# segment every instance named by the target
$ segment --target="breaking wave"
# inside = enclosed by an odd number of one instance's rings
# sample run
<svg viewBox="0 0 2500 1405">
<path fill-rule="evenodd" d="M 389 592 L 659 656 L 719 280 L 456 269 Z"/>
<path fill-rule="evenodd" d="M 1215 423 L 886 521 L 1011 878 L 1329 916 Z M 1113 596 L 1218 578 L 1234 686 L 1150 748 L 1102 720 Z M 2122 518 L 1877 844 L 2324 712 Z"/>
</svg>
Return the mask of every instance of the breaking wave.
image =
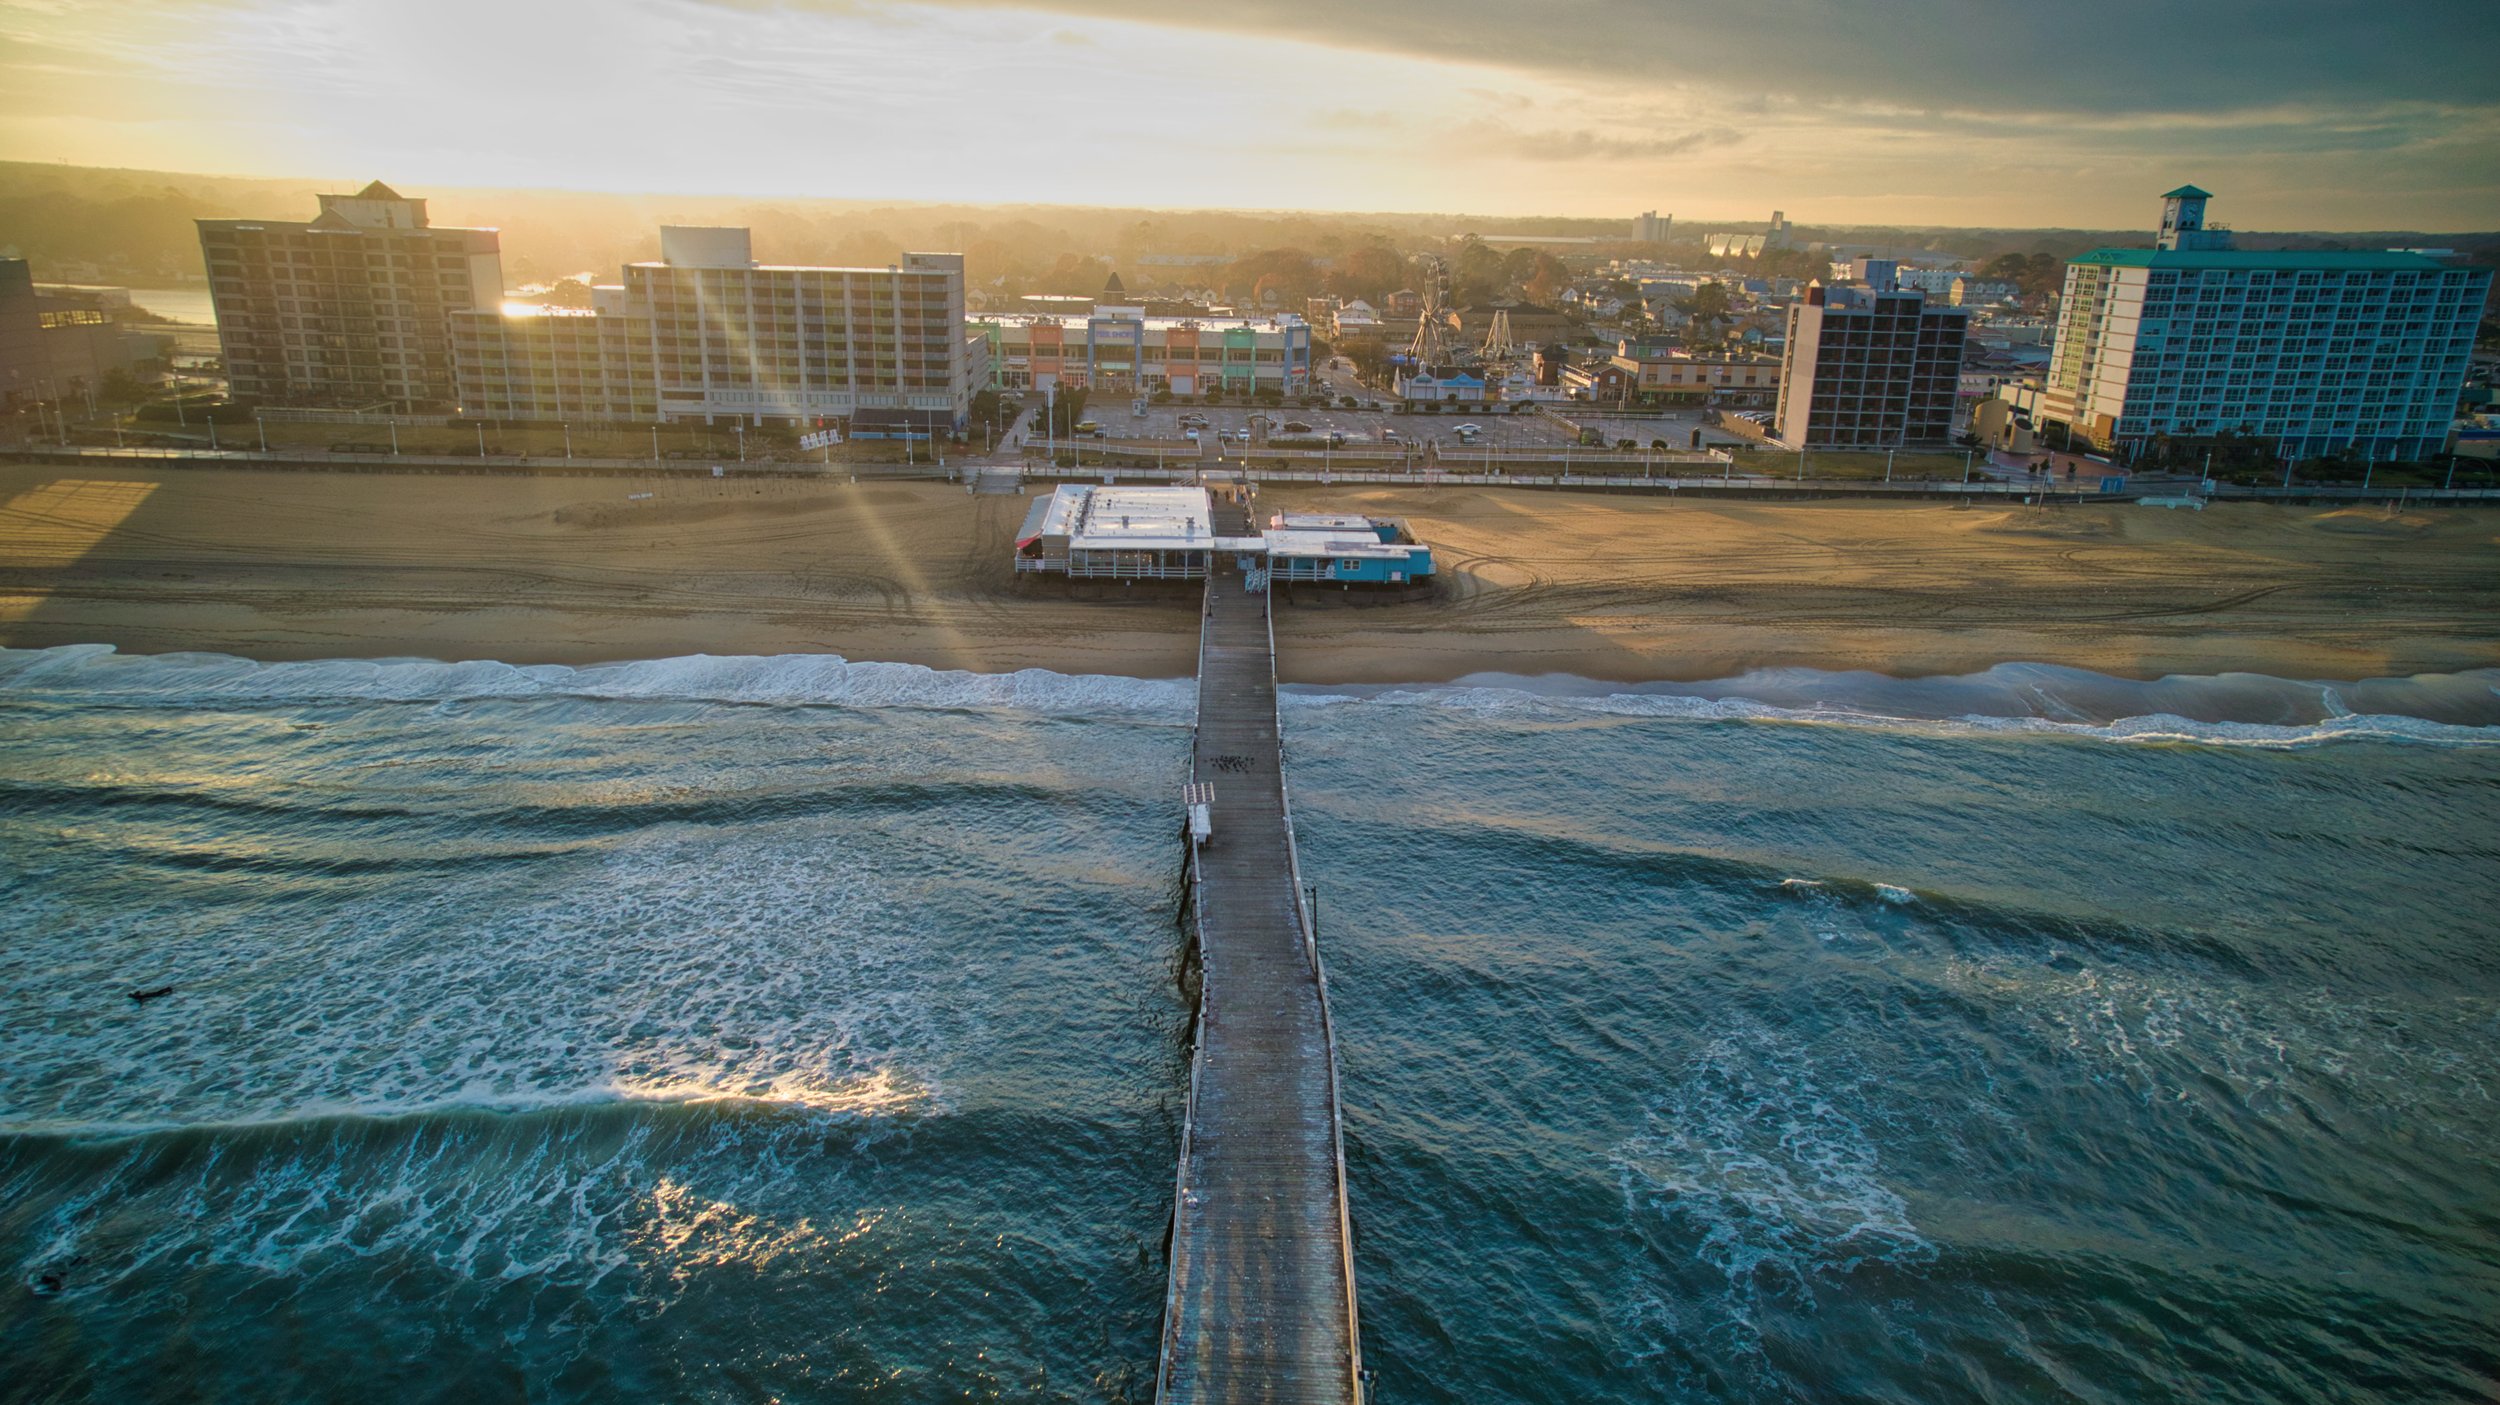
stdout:
<svg viewBox="0 0 2500 1405">
<path fill-rule="evenodd" d="M 1595 717 L 1820 725 L 1936 732 L 2058 735 L 2114 741 L 2289 748 L 2344 741 L 2396 741 L 2458 746 L 2500 745 L 2500 669 L 2341 682 L 2297 681 L 2245 673 L 2132 680 L 2052 665 L 2007 663 L 1976 674 L 1905 679 L 1872 672 L 1777 669 L 1699 683 L 1616 684 L 1567 676 L 1472 675 L 1447 685 L 1284 686 L 1287 708 L 1364 705 L 1445 709 L 1493 719 L 1560 720 Z M 410 659 L 261 662 L 219 654 L 124 655 L 103 644 L 0 651 L 0 696 L 87 706 L 246 705 L 364 702 L 439 704 L 511 699 L 574 699 L 731 705 L 1013 711 L 1032 715 L 1155 723 L 1186 722 L 1195 710 L 1195 681 L 1021 670 L 1000 675 L 846 659 L 836 655 L 696 656 L 580 666 Z"/>
<path fill-rule="evenodd" d="M 1193 682 L 1059 673 L 1034 668 L 993 675 L 896 663 L 854 662 L 836 655 L 698 656 L 579 666 L 436 661 L 419 659 L 331 660 L 267 663 L 221 654 L 124 655 L 105 645 L 74 645 L 35 650 L 0 650 L 0 694 L 90 706 L 162 706 L 173 704 L 453 703 L 488 700 L 569 698 L 738 705 L 932 709 L 1003 709 L 1050 716 L 1162 721 L 1186 719 L 1194 703 Z"/>
<path fill-rule="evenodd" d="M 2247 674 L 2131 680 L 2050 665 L 2008 663 L 1977 674 L 1909 680 L 1875 673 L 1785 669 L 1702 683 L 1614 684 L 1565 676 L 1475 675 L 1446 686 L 1286 687 L 1287 707 L 1366 705 L 1446 709 L 1492 719 L 1536 721 L 1618 718 L 1817 725 L 1958 734 L 2051 735 L 2125 742 L 2292 748 L 2344 741 L 2396 741 L 2456 746 L 2500 745 L 2500 670 L 2339 683 L 2294 681 Z"/>
</svg>

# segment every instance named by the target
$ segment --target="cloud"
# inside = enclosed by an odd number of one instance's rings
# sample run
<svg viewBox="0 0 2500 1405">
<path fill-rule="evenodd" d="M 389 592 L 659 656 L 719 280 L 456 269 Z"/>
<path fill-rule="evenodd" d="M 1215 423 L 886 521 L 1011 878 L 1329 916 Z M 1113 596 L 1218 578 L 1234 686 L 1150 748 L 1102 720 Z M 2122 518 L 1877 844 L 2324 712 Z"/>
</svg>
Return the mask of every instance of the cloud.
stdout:
<svg viewBox="0 0 2500 1405">
<path fill-rule="evenodd" d="M 2202 111 L 2273 103 L 2294 92 L 2314 102 L 2379 101 L 2393 96 L 2481 105 L 2495 103 L 2491 74 L 2500 70 L 2500 33 L 2488 0 L 2199 0 L 2097 0 L 2085 8 L 2058 0 L 1750 0 L 1577 0 L 1563 11 L 1504 0 L 1230 0 L 1222 5 L 1174 6 L 1166 0 L 929 0 L 957 7 L 1020 9 L 1213 30 L 1553 75 L 1655 81 L 1662 72 L 1721 89 L 1982 111 L 1992 107 L 2073 112 Z"/>
<path fill-rule="evenodd" d="M 1463 125 L 1460 135 L 1467 144 L 1487 153 L 1534 161 L 1652 161 L 1683 155 L 1703 148 L 1736 144 L 1744 139 L 1744 133 L 1725 127 L 1701 129 L 1675 134 L 1621 136 L 1585 129 L 1561 130 L 1522 129 L 1489 119 Z"/>
<path fill-rule="evenodd" d="M 1392 130 L 1404 125 L 1403 119 L 1391 111 L 1341 108 L 1319 111 L 1309 119 L 1309 124 L 1315 127 L 1334 130 Z"/>
</svg>

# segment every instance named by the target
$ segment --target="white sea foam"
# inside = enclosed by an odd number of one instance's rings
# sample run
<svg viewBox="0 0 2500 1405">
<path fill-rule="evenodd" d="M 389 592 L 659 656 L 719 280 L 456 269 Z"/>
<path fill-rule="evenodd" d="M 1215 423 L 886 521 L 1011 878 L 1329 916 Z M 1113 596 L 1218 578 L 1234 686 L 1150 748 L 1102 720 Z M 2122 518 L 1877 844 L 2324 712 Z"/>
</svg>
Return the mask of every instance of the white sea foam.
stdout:
<svg viewBox="0 0 2500 1405">
<path fill-rule="evenodd" d="M 872 1116 L 947 1103 L 937 1070 L 954 1038 L 978 1027 L 980 1008 L 908 893 L 892 890 L 865 845 L 830 854 L 808 836 L 768 836 L 725 847 L 709 836 L 658 828 L 608 847 L 591 862 L 524 876 L 493 868 L 461 874 L 420 900 L 384 891 L 294 922 L 185 906 L 126 911 L 49 942 L 0 950 L 0 979 L 14 992 L 0 1069 L 0 1131 L 96 1135 L 187 1125 L 400 1116 L 458 1107 L 510 1111 L 618 1101 L 739 1101 L 809 1113 Z M 134 956 L 182 976 L 175 996 L 146 1007 L 95 996 L 117 988 Z"/>
<path fill-rule="evenodd" d="M 1500 675 L 1446 685 L 1348 688 L 1287 685 L 1281 699 L 1287 709 L 1357 706 L 1431 708 L 1499 720 L 1564 721 L 1591 717 L 1834 726 L 1947 734 L 2036 734 L 2136 743 L 2293 748 L 2347 741 L 2390 741 L 2457 746 L 2500 745 L 2500 726 L 2348 707 L 2349 692 L 2456 715 L 2500 714 L 2500 671 L 2334 685 L 2240 675 L 2136 681 L 2041 665 L 2002 665 L 1979 674 L 1928 680 L 1786 668 L 1703 684 L 1610 685 L 1560 676 L 1531 679 Z M 0 696 L 59 701 L 172 706 L 382 702 L 411 703 L 556 698 L 938 710 L 993 709 L 1061 717 L 1185 723 L 1194 711 L 1194 681 L 1063 674 L 1034 668 L 996 675 L 844 659 L 836 655 L 706 656 L 578 666 L 392 659 L 264 663 L 218 654 L 125 655 L 98 644 L 0 652 Z M 2233 710 L 2299 714 L 2297 720 L 2227 720 Z M 2122 711 L 2148 702 L 2190 705 L 2204 717 L 2168 710 Z"/>
<path fill-rule="evenodd" d="M 1629 1216 L 1638 1224 L 1657 1223 L 1672 1237 L 1673 1253 L 1710 1265 L 1724 1285 L 1714 1300 L 1669 1313 L 1661 1305 L 1677 1296 L 1644 1284 L 1626 1297 L 1640 1320 L 1626 1324 L 1636 1338 L 1679 1332 L 1702 1334 L 1722 1349 L 1744 1356 L 1759 1351 L 1758 1311 L 1766 1294 L 1809 1308 L 1817 1293 L 1873 1262 L 1910 1269 L 1932 1262 L 1937 1252 L 1912 1221 L 1905 1198 L 1886 1181 L 1876 1144 L 1851 1110 L 1852 1089 L 1830 1085 L 1803 1043 L 1775 1031 L 1746 1025 L 1718 1036 L 1696 1053 L 1674 1086 L 1646 1107 L 1643 1129 L 1610 1154 Z"/>
<path fill-rule="evenodd" d="M 371 1264 L 387 1265 L 392 1293 L 458 1294 L 478 1285 L 519 1284 L 528 1293 L 559 1289 L 546 1330 L 580 1331 L 586 1324 L 573 1318 L 588 1291 L 618 1277 L 621 1289 L 600 1295 L 607 1311 L 664 1307 L 714 1265 L 762 1266 L 791 1255 L 823 1258 L 861 1231 L 857 1223 L 818 1228 L 825 1204 L 800 1201 L 843 1175 L 822 1140 L 788 1124 L 718 1127 L 705 1144 L 703 1188 L 676 1179 L 667 1168 L 684 1154 L 643 1123 L 606 1140 L 551 1127 L 532 1137 L 496 1140 L 441 1129 L 399 1140 L 312 1136 L 217 1149 L 207 1156 L 170 1166 L 159 1148 L 139 1143 L 51 1204 L 18 1269 L 22 1279 L 58 1272 L 67 1298 L 106 1293 L 163 1268 L 237 1267 L 311 1286 L 343 1274 L 367 1291 Z M 801 1156 L 815 1167 L 803 1190 L 788 1177 L 787 1162 Z M 862 1127 L 861 1150 L 876 1136 Z"/>
<path fill-rule="evenodd" d="M 2199 720 L 2164 712 L 2097 722 L 2045 715 L 2008 716 L 1973 713 L 1950 716 L 1903 715 L 1836 701 L 1795 707 L 1738 696 L 1704 696 L 1659 691 L 1627 692 L 1546 691 L 1532 688 L 1461 683 L 1437 687 L 1387 688 L 1371 693 L 1286 691 L 1287 708 L 1369 706 L 1438 709 L 1495 720 L 1535 722 L 1611 718 L 1828 726 L 1943 735 L 2041 735 L 2137 744 L 2186 744 L 2274 749 L 2289 749 L 2352 741 L 2420 743 L 2453 746 L 2500 746 L 2500 725 L 2472 725 L 2399 715 L 2343 713 L 2298 723 Z"/>
<path fill-rule="evenodd" d="M 2344 1101 L 2338 1114 L 2359 1123 L 2383 1123 L 2391 1137 L 2451 1139 L 2500 1157 L 2500 1139 L 2494 1139 L 2496 1090 L 2486 1067 L 2463 1052 L 2486 1042 L 2493 1017 L 2490 1001 L 2472 997 L 2391 999 L 2368 990 L 2257 988 L 2180 971 L 2140 970 L 2068 956 L 2049 966 L 2024 955 L 2001 953 L 1948 959 L 1937 972 L 1938 984 L 1995 1012 L 1991 1027 L 2027 1028 L 2049 1056 L 2043 1066 L 2067 1068 L 2080 1085 L 2123 1088 L 2145 1104 L 2197 1109 L 2237 1124 L 2252 1118 L 2311 1126 L 2322 1101 Z"/>
<path fill-rule="evenodd" d="M 1061 674 L 1036 668 L 988 675 L 898 663 L 852 662 L 835 655 L 698 656 L 578 667 L 400 659 L 264 663 L 220 654 L 124 655 L 107 646 L 86 645 L 34 650 L 0 650 L 0 694 L 59 701 L 173 705 L 458 702 L 500 699 L 564 698 L 929 709 L 1005 709 L 1054 716 L 1163 721 L 1187 719 L 1195 699 L 1192 681 Z"/>
</svg>

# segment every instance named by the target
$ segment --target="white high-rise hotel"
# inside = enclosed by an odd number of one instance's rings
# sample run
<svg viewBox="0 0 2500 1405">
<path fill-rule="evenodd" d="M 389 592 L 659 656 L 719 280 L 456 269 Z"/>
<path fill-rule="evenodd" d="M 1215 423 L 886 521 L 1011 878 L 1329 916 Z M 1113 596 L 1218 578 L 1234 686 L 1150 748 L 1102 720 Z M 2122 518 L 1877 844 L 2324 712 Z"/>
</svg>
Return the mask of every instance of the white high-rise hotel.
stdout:
<svg viewBox="0 0 2500 1405">
<path fill-rule="evenodd" d="M 2420 459 L 2438 453 L 2455 411 L 2492 273 L 2413 252 L 2242 251 L 2226 231 L 2205 226 L 2207 192 L 2187 185 L 2167 194 L 2156 248 L 2096 250 L 2069 262 L 2047 385 L 2019 402 L 2039 423 L 2058 422 L 2103 448 L 2132 449 L 2158 436 L 2199 437 L 2229 432 L 2274 440 L 2280 455 L 2303 459 L 2343 451 L 2380 460 Z"/>
</svg>

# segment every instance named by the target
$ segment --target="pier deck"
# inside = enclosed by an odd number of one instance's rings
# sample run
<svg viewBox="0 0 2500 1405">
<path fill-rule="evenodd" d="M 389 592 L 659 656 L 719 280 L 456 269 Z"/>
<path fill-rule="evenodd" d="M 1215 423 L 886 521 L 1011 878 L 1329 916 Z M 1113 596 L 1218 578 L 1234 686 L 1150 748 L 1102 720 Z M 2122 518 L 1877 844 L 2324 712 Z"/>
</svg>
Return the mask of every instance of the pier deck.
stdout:
<svg viewBox="0 0 2500 1405">
<path fill-rule="evenodd" d="M 1305 931 L 1281 758 L 1267 592 L 1245 590 L 1245 577 L 1224 558 L 1207 583 L 1193 780 L 1212 784 L 1212 838 L 1195 852 L 1193 899 L 1202 973 L 1197 1045 L 1178 1185 L 1158 1399 L 1164 1402 L 1358 1402 L 1360 1365 L 1333 1048 L 1322 967 Z"/>
</svg>

